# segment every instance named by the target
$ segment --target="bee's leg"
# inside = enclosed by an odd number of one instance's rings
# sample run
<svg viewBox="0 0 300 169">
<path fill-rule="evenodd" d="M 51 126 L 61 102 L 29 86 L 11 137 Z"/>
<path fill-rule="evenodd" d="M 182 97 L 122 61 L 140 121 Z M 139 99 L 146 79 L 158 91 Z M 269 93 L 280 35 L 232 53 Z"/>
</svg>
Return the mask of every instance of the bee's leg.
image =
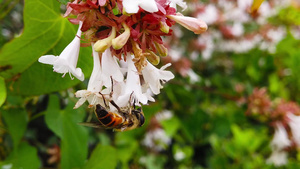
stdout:
<svg viewBox="0 0 300 169">
<path fill-rule="evenodd" d="M 133 102 L 133 108 L 136 109 L 135 103 L 135 99 Z"/>
<path fill-rule="evenodd" d="M 102 97 L 105 107 L 108 108 L 108 104 L 107 106 L 104 95 L 100 92 L 99 93 Z"/>
<path fill-rule="evenodd" d="M 128 105 L 129 103 L 129 114 L 131 114 L 132 110 L 131 99 L 132 101 L 132 96 L 134 92 L 133 91 L 130 95 L 129 99 L 128 103 L 129 101 Z M 133 102 L 134 110 L 135 108 L 135 100 L 134 98 Z"/>
<path fill-rule="evenodd" d="M 122 112 L 119 106 L 112 100 L 109 102 L 117 109 L 120 114 L 122 114 Z"/>
<path fill-rule="evenodd" d="M 110 76 L 111 82 L 111 91 L 109 95 L 111 99 L 112 98 L 113 90 L 113 81 L 112 76 Z"/>
<path fill-rule="evenodd" d="M 132 96 L 134 92 L 133 91 L 130 95 L 128 103 L 129 103 L 129 107 L 131 107 L 131 104 Z M 135 101 L 134 99 L 134 103 L 135 105 Z"/>
</svg>

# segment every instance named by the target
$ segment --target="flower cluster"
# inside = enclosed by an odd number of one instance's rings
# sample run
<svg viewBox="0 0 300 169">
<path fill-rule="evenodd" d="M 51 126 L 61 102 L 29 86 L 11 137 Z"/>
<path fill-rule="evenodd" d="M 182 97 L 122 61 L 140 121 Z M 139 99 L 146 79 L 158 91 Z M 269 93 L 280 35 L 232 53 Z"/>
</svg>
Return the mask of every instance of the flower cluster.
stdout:
<svg viewBox="0 0 300 169">
<path fill-rule="evenodd" d="M 248 99 L 248 109 L 246 113 L 247 115 L 251 115 L 256 117 L 261 121 L 268 122 L 275 131 L 273 139 L 271 143 L 272 153 L 267 162 L 272 163 L 277 166 L 283 165 L 287 163 L 288 152 L 293 149 L 300 147 L 300 109 L 299 105 L 293 102 L 288 102 L 281 99 L 276 99 L 272 101 L 270 99 L 265 88 L 255 89 L 252 94 Z"/>
<path fill-rule="evenodd" d="M 154 66 L 160 63 L 160 57 L 167 56 L 167 48 L 163 45 L 162 36 L 171 36 L 173 31 L 171 28 L 176 22 L 196 34 L 199 34 L 206 31 L 207 27 L 206 23 L 196 18 L 184 16 L 180 13 L 176 12 L 176 5 L 186 9 L 186 5 L 183 1 L 165 0 L 76 0 L 68 3 L 65 17 L 70 16 L 69 21 L 74 24 L 79 24 L 78 30 L 74 39 L 63 51 L 59 56 L 46 55 L 39 58 L 39 62 L 52 65 L 55 72 L 64 74 L 68 73 L 83 81 L 84 75 L 81 69 L 76 67 L 79 53 L 80 44 L 80 40 L 83 39 L 91 45 L 93 50 L 94 66 L 88 85 L 87 90 L 81 90 L 76 92 L 76 97 L 80 98 L 74 108 L 81 106 L 85 101 L 89 102 L 90 108 L 96 104 L 103 104 L 103 99 L 101 94 L 107 94 L 113 91 L 111 98 L 118 106 L 123 107 L 128 105 L 128 101 L 133 101 L 138 104 L 146 104 L 150 101 L 154 101 L 152 94 L 159 95 L 162 84 L 174 78 L 174 75 L 169 71 L 164 70 L 171 64 L 166 64 L 159 69 Z"/>
<path fill-rule="evenodd" d="M 256 12 L 250 10 L 253 0 L 239 0 L 235 1 L 225 0 L 217 0 L 216 5 L 206 4 L 198 5 L 194 13 L 197 18 L 202 19 L 213 28 L 203 36 L 197 38 L 193 43 L 197 46 L 201 46 L 200 50 L 196 52 L 201 52 L 204 59 L 209 59 L 212 55 L 214 51 L 229 52 L 244 53 L 254 48 L 258 48 L 273 53 L 276 51 L 276 45 L 284 38 L 287 33 L 285 27 L 269 23 L 268 18 L 278 15 L 281 9 L 285 8 L 291 4 L 290 0 L 276 0 L 264 1 Z M 249 25 L 255 25 L 255 29 L 248 30 Z"/>
<path fill-rule="evenodd" d="M 165 40 L 169 43 L 170 54 L 173 50 L 173 52 L 168 61 L 172 63 L 177 71 L 184 77 L 189 77 L 192 83 L 201 79 L 191 68 L 195 66 L 199 67 L 199 65 L 192 65 L 193 61 L 202 60 L 206 61 L 220 53 L 234 52 L 235 53 L 246 53 L 253 49 L 259 48 L 260 50 L 275 53 L 277 44 L 286 37 L 287 34 L 291 33 L 294 37 L 299 39 L 299 27 L 292 24 L 282 26 L 285 24 L 277 24 L 279 15 L 286 16 L 280 12 L 289 8 L 287 7 L 297 8 L 296 4 L 296 0 L 273 0 L 263 1 L 260 7 L 257 11 L 251 11 L 251 7 L 254 1 L 252 0 L 214 0 L 212 1 L 189 1 L 191 6 L 186 12 L 188 14 L 204 21 L 209 25 L 210 29 L 200 36 L 192 37 L 188 42 L 188 54 L 186 50 L 177 50 L 182 48 L 181 40 L 184 33 L 185 32 L 175 26 L 173 36 Z M 269 22 L 273 17 L 275 22 Z M 185 65 L 181 66 L 176 67 L 176 65 Z"/>
</svg>

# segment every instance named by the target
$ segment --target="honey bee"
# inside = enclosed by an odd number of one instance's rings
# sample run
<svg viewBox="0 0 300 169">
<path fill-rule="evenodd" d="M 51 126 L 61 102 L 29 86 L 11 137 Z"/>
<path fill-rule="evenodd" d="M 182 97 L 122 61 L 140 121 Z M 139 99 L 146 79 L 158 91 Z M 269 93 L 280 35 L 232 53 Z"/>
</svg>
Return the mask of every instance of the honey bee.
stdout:
<svg viewBox="0 0 300 169">
<path fill-rule="evenodd" d="M 118 111 L 116 112 L 111 112 L 106 109 L 99 104 L 97 104 L 95 109 L 95 113 L 98 119 L 102 126 L 106 128 L 111 128 L 115 130 L 116 131 L 125 131 L 134 129 L 140 127 L 144 124 L 145 120 L 144 114 L 140 108 L 137 109 L 132 107 L 121 107 L 123 108 L 116 107 Z M 115 102 L 111 101 L 112 105 Z"/>
<path fill-rule="evenodd" d="M 80 123 L 83 125 L 96 128 L 103 128 L 112 129 L 115 131 L 126 131 L 134 129 L 140 127 L 144 124 L 145 120 L 144 114 L 141 108 L 136 108 L 135 103 L 134 102 L 132 106 L 131 104 L 131 97 L 133 93 L 130 96 L 129 102 L 128 106 L 124 107 L 119 107 L 111 98 L 113 90 L 109 95 L 110 95 L 109 99 L 105 98 L 104 95 L 99 92 L 102 96 L 105 107 L 104 107 L 99 104 L 98 103 L 95 107 L 95 111 L 94 112 L 99 122 Z M 108 102 L 107 101 L 116 108 L 116 111 L 110 111 L 110 109 L 106 102 Z"/>
</svg>

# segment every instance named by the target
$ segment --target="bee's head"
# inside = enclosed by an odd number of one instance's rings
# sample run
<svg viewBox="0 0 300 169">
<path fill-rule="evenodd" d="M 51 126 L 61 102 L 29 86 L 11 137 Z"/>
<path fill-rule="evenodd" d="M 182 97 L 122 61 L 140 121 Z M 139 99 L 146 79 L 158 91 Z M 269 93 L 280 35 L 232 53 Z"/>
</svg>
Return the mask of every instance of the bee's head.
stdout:
<svg viewBox="0 0 300 169">
<path fill-rule="evenodd" d="M 139 122 L 139 125 L 138 126 L 140 127 L 144 124 L 145 120 L 145 118 L 143 112 L 141 108 L 138 108 L 132 111 L 135 115 Z"/>
<path fill-rule="evenodd" d="M 145 120 L 145 119 L 144 115 L 140 113 L 139 118 L 140 121 L 139 126 L 140 127 L 144 124 Z"/>
</svg>

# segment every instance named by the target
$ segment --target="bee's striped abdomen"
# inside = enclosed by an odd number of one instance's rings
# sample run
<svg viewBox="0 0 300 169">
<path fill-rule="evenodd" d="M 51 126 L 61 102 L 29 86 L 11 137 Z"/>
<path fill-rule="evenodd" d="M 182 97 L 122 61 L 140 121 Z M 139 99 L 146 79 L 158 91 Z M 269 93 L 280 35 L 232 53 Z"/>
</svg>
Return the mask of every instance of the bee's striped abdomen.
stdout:
<svg viewBox="0 0 300 169">
<path fill-rule="evenodd" d="M 99 104 L 98 105 L 97 103 L 95 112 L 98 119 L 103 126 L 108 127 L 112 127 L 117 126 L 123 122 L 123 118 L 119 115 L 115 113 L 111 112 L 109 112 L 103 107 Z"/>
</svg>

